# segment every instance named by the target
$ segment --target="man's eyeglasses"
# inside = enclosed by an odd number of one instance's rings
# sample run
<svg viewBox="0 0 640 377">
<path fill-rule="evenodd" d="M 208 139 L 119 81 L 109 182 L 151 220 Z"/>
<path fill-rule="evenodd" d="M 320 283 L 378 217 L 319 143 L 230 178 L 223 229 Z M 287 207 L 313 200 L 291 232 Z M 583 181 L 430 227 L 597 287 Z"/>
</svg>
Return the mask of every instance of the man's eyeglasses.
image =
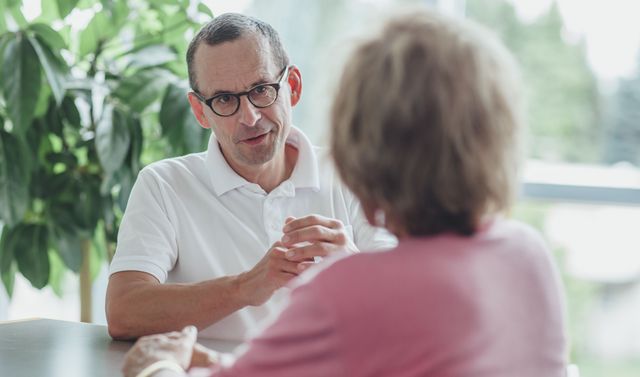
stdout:
<svg viewBox="0 0 640 377">
<path fill-rule="evenodd" d="M 257 85 L 247 91 L 238 93 L 223 93 L 215 95 L 213 97 L 206 99 L 200 94 L 194 91 L 194 95 L 201 101 L 207 105 L 217 115 L 223 117 L 228 117 L 234 115 L 238 110 L 240 106 L 240 97 L 246 95 L 251 104 L 258 108 L 265 108 L 270 106 L 278 99 L 278 93 L 284 79 L 288 76 L 289 66 L 286 66 L 281 72 L 280 77 L 276 83 L 263 84 Z"/>
</svg>

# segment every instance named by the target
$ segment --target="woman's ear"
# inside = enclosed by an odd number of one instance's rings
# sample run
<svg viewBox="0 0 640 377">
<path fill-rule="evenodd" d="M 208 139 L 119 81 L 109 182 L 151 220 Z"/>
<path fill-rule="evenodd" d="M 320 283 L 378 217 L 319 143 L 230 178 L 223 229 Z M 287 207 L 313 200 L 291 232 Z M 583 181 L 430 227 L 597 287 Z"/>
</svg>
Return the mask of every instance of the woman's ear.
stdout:
<svg viewBox="0 0 640 377">
<path fill-rule="evenodd" d="M 302 80 L 300 71 L 297 66 L 293 65 L 289 68 L 289 75 L 287 80 L 287 84 L 288 84 L 290 88 L 291 98 L 291 106 L 294 107 L 300 100 L 302 93 Z"/>
</svg>

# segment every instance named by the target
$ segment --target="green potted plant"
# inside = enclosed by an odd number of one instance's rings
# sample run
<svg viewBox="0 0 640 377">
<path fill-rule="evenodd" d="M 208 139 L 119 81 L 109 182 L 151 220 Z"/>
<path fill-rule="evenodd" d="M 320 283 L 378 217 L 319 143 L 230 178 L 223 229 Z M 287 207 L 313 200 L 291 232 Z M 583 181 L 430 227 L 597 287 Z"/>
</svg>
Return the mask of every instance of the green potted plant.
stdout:
<svg viewBox="0 0 640 377">
<path fill-rule="evenodd" d="M 208 8 L 198 1 L 118 0 L 41 0 L 41 15 L 29 21 L 22 15 L 22 1 L 0 0 L 0 221 L 3 225 L 0 240 L 0 276 L 9 297 L 13 291 L 15 274 L 19 272 L 37 288 L 49 286 L 59 293 L 61 271 L 67 269 L 80 274 L 81 296 L 81 320 L 90 321 L 91 271 L 96 272 L 100 264 L 112 256 L 119 222 L 136 175 L 145 163 L 162 157 L 204 150 L 207 134 L 196 123 L 185 96 L 187 91 L 185 53 L 189 37 L 199 28 L 202 20 L 213 16 Z M 82 28 L 77 25 L 83 20 L 89 20 Z"/>
</svg>

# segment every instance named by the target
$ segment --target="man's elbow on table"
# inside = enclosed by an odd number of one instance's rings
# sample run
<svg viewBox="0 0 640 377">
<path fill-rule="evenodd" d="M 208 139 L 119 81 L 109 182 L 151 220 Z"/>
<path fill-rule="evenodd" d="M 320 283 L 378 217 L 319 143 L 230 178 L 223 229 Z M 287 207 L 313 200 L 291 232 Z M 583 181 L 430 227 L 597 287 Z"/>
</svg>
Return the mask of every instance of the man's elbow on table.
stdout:
<svg viewBox="0 0 640 377">
<path fill-rule="evenodd" d="M 134 328 L 132 323 L 130 323 L 131 313 L 130 309 L 127 316 L 127 305 L 118 301 L 125 301 L 111 298 L 107 294 L 106 315 L 109 335 L 115 340 L 125 340 L 132 339 L 137 337 L 133 330 Z"/>
<path fill-rule="evenodd" d="M 133 322 L 134 315 L 132 315 L 132 311 L 124 301 L 125 300 L 111 300 L 107 297 L 106 314 L 109 335 L 115 340 L 130 340 L 146 334 L 139 334 L 140 328 Z"/>
<path fill-rule="evenodd" d="M 134 339 L 137 338 L 131 334 L 127 329 L 126 326 L 123 326 L 119 323 L 115 321 L 111 320 L 108 323 L 108 332 L 110 336 L 113 340 L 127 340 Z"/>
<path fill-rule="evenodd" d="M 151 284 L 160 284 L 153 276 L 145 273 L 130 271 L 116 273 L 110 277 L 107 289 L 105 308 L 109 334 L 113 339 L 122 340 L 132 339 L 146 334 L 141 334 L 139 324 L 135 323 L 135 317 L 133 307 L 135 304 L 135 299 L 134 294 L 137 288 Z"/>
</svg>

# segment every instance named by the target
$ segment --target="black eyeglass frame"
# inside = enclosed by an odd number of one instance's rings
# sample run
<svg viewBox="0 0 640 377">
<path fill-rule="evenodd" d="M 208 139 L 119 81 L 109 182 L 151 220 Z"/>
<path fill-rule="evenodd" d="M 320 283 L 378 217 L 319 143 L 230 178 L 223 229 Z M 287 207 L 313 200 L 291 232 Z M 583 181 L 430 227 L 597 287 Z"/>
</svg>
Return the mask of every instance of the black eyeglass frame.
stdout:
<svg viewBox="0 0 640 377">
<path fill-rule="evenodd" d="M 290 65 L 286 65 L 279 74 L 280 76 L 277 82 L 273 83 L 258 84 L 246 91 L 237 93 L 220 93 L 209 98 L 206 98 L 196 91 L 191 91 L 199 100 L 205 104 L 217 115 L 223 117 L 230 117 L 237 113 L 240 106 L 241 97 L 246 95 L 250 103 L 257 108 L 267 108 L 277 101 L 279 93 L 279 89 L 281 88 L 283 80 L 288 76 Z M 255 104 L 249 95 L 251 92 L 260 87 L 270 87 L 275 88 L 276 94 L 272 102 L 266 105 L 259 105 Z M 213 101 L 222 96 L 231 96 L 236 98 L 236 106 L 235 110 L 228 114 L 224 115 L 217 112 L 212 105 Z"/>
</svg>

